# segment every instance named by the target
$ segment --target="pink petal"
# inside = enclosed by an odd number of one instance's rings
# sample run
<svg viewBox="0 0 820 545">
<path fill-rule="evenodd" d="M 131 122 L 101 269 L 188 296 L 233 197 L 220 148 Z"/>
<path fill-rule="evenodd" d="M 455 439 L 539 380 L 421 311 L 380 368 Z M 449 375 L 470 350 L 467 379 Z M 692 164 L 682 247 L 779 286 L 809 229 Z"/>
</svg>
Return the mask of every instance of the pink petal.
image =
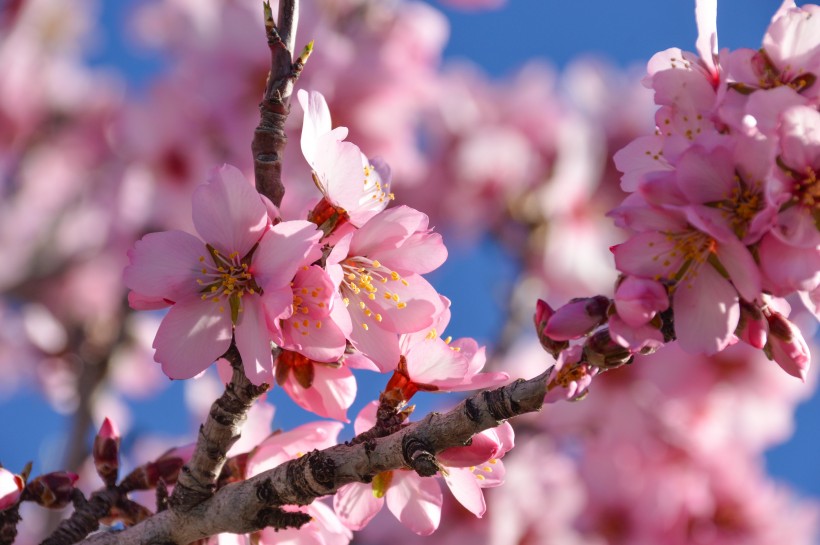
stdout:
<svg viewBox="0 0 820 545">
<path fill-rule="evenodd" d="M 185 379 L 194 377 L 208 367 L 230 347 L 232 328 L 230 318 L 230 309 L 224 307 L 220 304 L 196 299 L 175 304 L 163 319 L 157 332 L 153 345 L 156 350 L 154 359 L 162 364 L 163 372 L 171 379 Z"/>
<path fill-rule="evenodd" d="M 285 343 L 283 347 L 297 352 L 315 361 L 324 362 L 334 362 L 339 360 L 344 354 L 346 346 L 346 336 L 338 326 L 329 318 L 310 319 L 299 316 L 295 316 L 281 323 L 284 334 Z"/>
<path fill-rule="evenodd" d="M 626 323 L 632 327 L 639 327 L 645 324 L 659 312 L 666 310 L 670 303 L 664 286 L 656 281 L 629 276 L 619 284 L 615 294 L 615 302 L 618 316 Z"/>
<path fill-rule="evenodd" d="M 820 167 L 820 112 L 809 106 L 793 106 L 781 114 L 780 139 L 783 161 L 795 170 L 802 171 L 807 167 Z"/>
<path fill-rule="evenodd" d="M 304 388 L 291 378 L 286 381 L 283 387 L 290 397 L 301 407 L 320 416 L 348 422 L 346 411 L 352 404 L 356 395 L 356 381 L 349 369 L 343 366 L 336 368 L 325 365 L 314 364 L 314 379 L 311 387 L 307 389 Z"/>
<path fill-rule="evenodd" d="M 745 245 L 736 239 L 730 239 L 725 242 L 718 243 L 717 256 L 720 262 L 729 274 L 733 285 L 742 298 L 748 301 L 753 301 L 759 297 L 762 289 L 760 271 L 754 258 Z"/>
<path fill-rule="evenodd" d="M 436 384 L 440 381 L 445 381 L 449 379 L 463 378 L 467 368 L 467 363 L 464 357 L 452 349 L 439 338 L 434 338 L 423 341 L 413 346 L 406 355 L 408 373 L 412 381 L 419 384 Z"/>
<path fill-rule="evenodd" d="M 397 248 L 412 235 L 417 232 L 426 230 L 428 225 L 428 218 L 425 214 L 406 206 L 399 206 L 383 211 L 371 219 L 355 233 L 350 245 L 350 254 L 378 258 L 381 252 Z"/>
<path fill-rule="evenodd" d="M 382 315 L 383 321 L 376 326 L 398 333 L 410 333 L 419 331 L 431 326 L 444 309 L 440 296 L 427 280 L 416 273 L 401 277 L 403 281 L 389 281 L 385 284 L 380 285 L 379 293 L 373 301 L 362 299 L 368 307 Z M 371 321 L 375 323 L 372 319 L 368 320 L 356 301 L 352 299 L 349 309 L 354 324 Z M 399 308 L 398 303 L 385 297 L 388 292 L 398 296 L 398 301 L 405 304 L 404 308 Z"/>
<path fill-rule="evenodd" d="M 351 483 L 340 488 L 334 497 L 333 502 L 334 510 L 345 525 L 352 530 L 361 530 L 370 522 L 381 509 L 384 504 L 384 498 L 378 498 L 374 496 L 371 484 L 361 483 Z"/>
<path fill-rule="evenodd" d="M 715 63 L 718 53 L 717 28 L 716 26 L 717 14 L 717 0 L 696 0 L 696 6 L 695 10 L 698 32 L 698 36 L 696 42 L 696 49 L 707 66 L 712 73 L 716 73 Z"/>
<path fill-rule="evenodd" d="M 318 139 L 316 153 L 316 172 L 328 198 L 333 204 L 347 210 L 357 209 L 364 190 L 365 175 L 362 160 L 362 152 L 355 144 L 337 140 L 334 134 L 326 134 Z"/>
<path fill-rule="evenodd" d="M 677 181 L 681 190 L 692 203 L 705 203 L 724 200 L 730 196 L 729 194 L 734 184 L 735 168 L 734 160 L 730 151 L 721 147 L 715 149 L 710 152 L 698 146 L 693 146 L 682 155 L 679 161 L 677 171 Z"/>
<path fill-rule="evenodd" d="M 388 508 L 402 524 L 418 535 L 429 535 L 436 530 L 440 522 L 443 497 L 440 487 L 436 479 L 432 478 L 423 478 L 410 471 L 394 471 L 392 482 L 386 493 L 386 501 Z"/>
<path fill-rule="evenodd" d="M 481 519 L 486 510 L 486 504 L 484 499 L 483 492 L 477 481 L 476 476 L 473 472 L 465 468 L 448 468 L 444 479 L 454 497 L 469 511 Z"/>
<path fill-rule="evenodd" d="M 374 327 L 368 326 L 367 331 L 358 323 L 354 323 L 353 329 L 350 335 L 349 339 L 355 348 L 363 353 L 372 361 L 376 364 L 381 372 L 386 372 L 394 370 L 399 363 L 400 353 L 398 341 L 398 334 L 387 331 L 379 327 Z"/>
<path fill-rule="evenodd" d="M 331 131 L 331 115 L 324 96 L 320 92 L 300 89 L 297 93 L 297 98 L 304 112 L 304 118 L 300 142 L 303 155 L 312 168 L 316 169 L 316 151 L 318 138 Z M 340 127 L 334 133 L 335 139 L 344 140 L 347 135 L 347 128 Z"/>
<path fill-rule="evenodd" d="M 173 301 L 195 294 L 201 288 L 195 283 L 202 267 L 200 257 L 211 260 L 203 242 L 192 235 L 181 231 L 166 231 L 147 235 L 137 242 L 128 253 L 131 264 L 124 269 L 124 282 L 127 287 L 142 296 L 154 299 L 166 299 Z"/>
<path fill-rule="evenodd" d="M 820 285 L 820 250 L 816 248 L 804 248 L 792 246 L 784 243 L 776 236 L 769 234 L 762 239 L 759 248 L 760 268 L 768 281 L 766 287 L 775 295 L 784 296 L 794 291 L 812 291 Z"/>
<path fill-rule="evenodd" d="M 617 269 L 629 275 L 652 278 L 657 276 L 666 277 L 672 271 L 676 270 L 680 262 L 679 258 L 666 266 L 662 258 L 652 259 L 658 256 L 670 255 L 674 250 L 674 243 L 663 234 L 658 232 L 637 233 L 625 242 L 613 248 L 613 252 Z"/>
<path fill-rule="evenodd" d="M 243 258 L 263 234 L 269 222 L 266 208 L 255 189 L 238 169 L 230 165 L 225 165 L 215 173 L 209 183 L 200 185 L 195 191 L 193 197 L 193 221 L 197 231 L 203 239 L 225 255 L 236 252 Z"/>
<path fill-rule="evenodd" d="M 711 266 L 705 264 L 697 270 L 697 276 L 690 281 L 684 280 L 678 284 L 673 297 L 673 305 L 675 320 L 675 332 L 681 347 L 688 353 L 713 354 L 719 352 L 731 344 L 734 332 L 737 326 L 740 312 L 737 292 L 734 287 Z"/>
<path fill-rule="evenodd" d="M 357 435 L 365 432 L 373 428 L 377 420 L 377 413 L 379 402 L 377 401 L 372 401 L 363 407 L 357 416 L 354 422 L 354 431 Z"/>
<path fill-rule="evenodd" d="M 403 274 L 409 272 L 424 274 L 435 270 L 447 260 L 448 252 L 442 241 L 441 234 L 424 232 L 413 234 L 398 247 L 394 249 L 379 250 L 378 260 L 386 267 Z"/>
<path fill-rule="evenodd" d="M 322 235 L 312 222 L 298 220 L 282 222 L 272 227 L 260 241 L 257 249 L 254 255 L 250 270 L 263 290 L 276 289 L 290 284 L 299 268 L 304 265 L 313 262 L 321 256 L 321 250 L 318 245 Z"/>
<path fill-rule="evenodd" d="M 250 295 L 243 298 L 241 308 L 235 329 L 235 337 L 236 345 L 241 355 L 246 375 L 253 384 L 272 383 L 272 368 L 271 335 L 267 327 L 263 312 L 262 302 L 258 296 Z"/>
</svg>

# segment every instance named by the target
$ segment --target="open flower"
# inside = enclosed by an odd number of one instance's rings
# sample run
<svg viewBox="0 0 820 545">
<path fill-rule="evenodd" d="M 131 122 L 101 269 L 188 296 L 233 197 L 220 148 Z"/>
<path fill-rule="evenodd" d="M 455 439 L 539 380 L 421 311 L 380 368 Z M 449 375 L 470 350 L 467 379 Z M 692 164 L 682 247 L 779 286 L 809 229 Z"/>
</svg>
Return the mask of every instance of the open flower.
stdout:
<svg viewBox="0 0 820 545">
<path fill-rule="evenodd" d="M 387 206 L 393 195 L 390 191 L 390 170 L 387 164 L 378 159 L 369 160 L 355 144 L 343 141 L 348 132 L 346 127 L 332 129 L 329 109 L 323 96 L 315 91 L 299 90 L 297 97 L 305 113 L 301 141 L 303 155 L 313 170 L 315 182 L 324 196 L 324 202 L 340 213 L 345 215 L 354 226 L 361 226 Z M 314 217 L 321 216 L 320 211 L 329 212 L 320 205 L 313 213 Z"/>
<path fill-rule="evenodd" d="M 421 477 L 413 471 L 405 470 L 389 470 L 376 475 L 370 483 L 351 483 L 340 488 L 334 498 L 333 504 L 335 512 L 346 526 L 353 530 L 361 530 L 376 516 L 386 502 L 388 508 L 399 521 L 415 533 L 421 535 L 429 535 L 437 529 L 440 521 L 443 497 L 439 483 L 434 479 Z M 376 421 L 377 401 L 369 404 L 363 409 L 355 420 L 354 427 L 356 434 L 362 433 L 373 427 Z"/>
<path fill-rule="evenodd" d="M 409 207 L 399 206 L 381 212 L 352 234 L 345 235 L 336 245 L 327 260 L 327 271 L 339 286 L 340 293 L 353 325 L 349 339 L 355 347 L 367 356 L 383 371 L 393 370 L 398 364 L 400 355 L 398 334 L 416 332 L 430 328 L 444 308 L 439 293 L 420 275 L 438 268 L 446 260 L 447 252 L 440 235 L 429 230 L 427 216 Z"/>
<path fill-rule="evenodd" d="M 193 377 L 204 370 L 229 348 L 233 335 L 242 358 L 247 376 L 255 384 L 272 381 L 271 333 L 267 324 L 290 312 L 292 301 L 291 281 L 299 265 L 320 255 L 317 243 L 321 236 L 314 224 L 304 221 L 290 221 L 271 226 L 266 206 L 258 194 L 236 167 L 225 165 L 215 173 L 210 182 L 199 186 L 193 195 L 193 223 L 201 239 L 180 230 L 148 234 L 129 251 L 130 264 L 124 271 L 125 285 L 132 290 L 129 299 L 135 308 L 157 308 L 172 305 L 160 326 L 153 344 L 156 359 L 170 378 L 181 379 Z"/>
</svg>

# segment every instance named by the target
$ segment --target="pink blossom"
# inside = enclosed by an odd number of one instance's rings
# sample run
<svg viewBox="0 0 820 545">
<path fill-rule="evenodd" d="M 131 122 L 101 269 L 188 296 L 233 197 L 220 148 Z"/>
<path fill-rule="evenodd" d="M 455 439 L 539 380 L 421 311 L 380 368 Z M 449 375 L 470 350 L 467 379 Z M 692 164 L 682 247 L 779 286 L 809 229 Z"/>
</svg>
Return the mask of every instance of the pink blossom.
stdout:
<svg viewBox="0 0 820 545">
<path fill-rule="evenodd" d="M 442 338 L 442 334 L 450 320 L 449 300 L 442 298 L 444 309 L 438 317 L 433 328 L 416 333 L 402 335 L 399 342 L 402 358 L 396 373 L 403 375 L 410 383 L 403 386 L 406 395 L 405 400 L 409 400 L 416 388 L 425 391 L 459 391 L 472 390 L 498 386 L 509 380 L 509 374 L 501 372 L 481 373 L 486 362 L 485 347 L 481 346 L 472 338 L 463 338 L 452 341 L 451 337 Z"/>
<path fill-rule="evenodd" d="M 666 290 L 662 284 L 656 281 L 628 276 L 617 285 L 614 300 L 618 316 L 627 324 L 632 327 L 639 327 L 650 321 L 659 312 L 665 311 L 669 306 L 669 301 Z"/>
<path fill-rule="evenodd" d="M 388 508 L 401 523 L 417 534 L 427 536 L 436 530 L 440 522 L 443 497 L 438 481 L 432 478 L 422 478 L 413 471 L 403 470 L 392 470 L 378 474 L 371 483 L 351 483 L 340 488 L 334 498 L 333 502 L 335 511 L 345 525 L 352 530 L 360 530 L 370 522 L 386 503 Z M 362 409 L 354 424 L 355 432 L 359 434 L 371 428 L 375 424 L 378 402 L 373 402 Z"/>
<path fill-rule="evenodd" d="M 305 265 L 297 271 L 291 284 L 293 295 L 293 308 L 290 316 L 281 320 L 282 340 L 277 343 L 284 348 L 298 352 L 310 359 L 323 362 L 334 362 L 339 360 L 345 352 L 346 339 L 352 328 L 349 315 L 344 309 L 342 301 L 333 282 L 327 272 L 317 265 Z"/>
<path fill-rule="evenodd" d="M 325 198 L 332 205 L 340 210 L 354 226 L 359 227 L 385 208 L 394 195 L 390 191 L 390 169 L 382 160 L 369 161 L 355 144 L 343 141 L 348 132 L 346 127 L 339 127 L 331 130 L 330 112 L 324 97 L 316 91 L 308 92 L 301 90 L 296 94 L 305 113 L 301 142 L 303 154 L 313 170 L 316 183 Z"/>
<path fill-rule="evenodd" d="M 704 221 L 692 214 L 683 214 L 669 210 L 657 218 L 659 223 L 666 222 L 664 230 L 642 232 L 632 236 L 628 241 L 613 248 L 616 264 L 619 270 L 631 275 L 659 280 L 670 285 L 675 319 L 675 330 L 677 338 L 686 351 L 714 353 L 721 350 L 730 344 L 739 319 L 739 295 L 750 302 L 760 294 L 760 280 L 757 266 L 747 248 L 732 235 L 718 239 L 694 227 L 691 222 L 702 226 Z"/>
<path fill-rule="evenodd" d="M 386 210 L 373 217 L 363 227 L 339 241 L 327 259 L 327 271 L 337 284 L 353 325 L 350 340 L 355 347 L 367 356 L 383 371 L 394 369 L 399 361 L 398 334 L 420 331 L 431 326 L 443 309 L 440 297 L 433 288 L 421 275 L 437 268 L 446 259 L 447 253 L 440 236 L 429 229 L 427 216 L 406 206 Z"/>
<path fill-rule="evenodd" d="M 820 216 L 820 203 L 818 173 L 820 173 L 820 115 L 814 107 L 794 106 L 782 111 L 779 132 L 780 153 L 777 172 L 780 185 L 776 189 L 774 198 L 781 207 L 781 211 L 778 217 L 778 229 L 774 232 L 786 243 L 816 252 L 820 241 L 820 232 L 816 224 Z"/>
<path fill-rule="evenodd" d="M 574 299 L 558 309 L 548 322 L 544 332 L 550 338 L 559 341 L 577 339 L 589 333 L 606 321 L 610 300 L 600 295 L 595 297 Z"/>
<path fill-rule="evenodd" d="M 479 518 L 487 511 L 482 489 L 499 486 L 504 482 L 505 468 L 500 459 L 514 446 L 514 432 L 509 423 L 504 422 L 499 427 L 486 430 L 474 436 L 469 446 L 448 449 L 438 454 L 437 459 L 445 468 L 441 475 L 456 499 L 467 509 Z"/>
<path fill-rule="evenodd" d="M 0 467 L 0 511 L 7 509 L 17 504 L 24 486 L 23 479 L 18 475 L 12 473 L 4 468 Z"/>
<path fill-rule="evenodd" d="M 562 400 L 575 400 L 583 398 L 586 394 L 594 376 L 598 374 L 599 368 L 590 365 L 584 361 L 583 347 L 579 345 L 574 345 L 560 354 L 554 367 L 548 387 L 548 391 L 544 399 L 545 403 L 552 403 Z"/>
<path fill-rule="evenodd" d="M 769 328 L 767 352 L 787 373 L 801 379 L 805 383 L 811 360 L 808 346 L 800 330 L 784 316 L 776 311 L 770 311 L 765 313 Z"/>
<path fill-rule="evenodd" d="M 291 309 L 292 297 L 291 281 L 301 263 L 317 258 L 320 252 L 316 244 L 321 236 L 313 224 L 303 221 L 283 222 L 271 227 L 265 204 L 250 184 L 236 168 L 226 165 L 214 174 L 210 182 L 199 187 L 193 197 L 193 222 L 201 239 L 179 230 L 146 235 L 129 253 L 130 264 L 124 271 L 125 284 L 140 298 L 173 305 L 160 326 L 154 341 L 155 357 L 170 378 L 189 378 L 201 372 L 228 349 L 234 336 L 248 376 L 256 384 L 271 381 L 272 371 L 270 344 L 272 337 L 267 325 Z"/>
<path fill-rule="evenodd" d="M 338 362 L 328 363 L 314 361 L 296 352 L 283 351 L 276 360 L 275 377 L 277 382 L 299 406 L 318 415 L 348 422 L 346 412 L 355 399 L 357 390 L 356 380 L 342 358 Z"/>
</svg>

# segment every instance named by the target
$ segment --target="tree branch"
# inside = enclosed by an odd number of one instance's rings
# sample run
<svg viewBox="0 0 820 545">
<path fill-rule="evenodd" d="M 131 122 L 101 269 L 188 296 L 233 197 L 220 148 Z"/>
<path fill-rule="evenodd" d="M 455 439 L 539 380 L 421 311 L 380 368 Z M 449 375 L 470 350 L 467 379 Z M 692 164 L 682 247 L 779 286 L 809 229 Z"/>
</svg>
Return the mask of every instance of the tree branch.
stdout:
<svg viewBox="0 0 820 545">
<path fill-rule="evenodd" d="M 260 122 L 255 130 L 252 146 L 256 187 L 259 192 L 269 198 L 278 208 L 281 204 L 285 189 L 281 179 L 282 161 L 287 140 L 285 132 L 285 122 L 290 110 L 290 101 L 295 81 L 301 67 L 294 64 L 293 55 L 295 45 L 296 29 L 298 25 L 299 0 L 279 0 L 278 25 L 273 19 L 269 4 L 265 5 L 265 24 L 268 43 L 271 54 L 271 67 L 266 89 L 260 106 Z"/>
<path fill-rule="evenodd" d="M 82 543 L 89 545 L 131 544 L 165 542 L 186 543 L 223 532 L 244 533 L 258 531 L 271 521 L 271 511 L 283 505 L 305 505 L 320 497 L 335 493 L 340 487 L 353 482 L 369 482 L 378 474 L 386 470 L 412 469 L 424 476 L 431 476 L 439 470 L 434 456 L 444 449 L 467 444 L 473 435 L 518 415 L 540 411 L 553 371 L 549 369 L 531 380 L 519 380 L 507 386 L 473 395 L 446 413 L 431 413 L 422 420 L 407 426 L 389 436 L 355 444 L 342 444 L 320 451 L 316 450 L 242 482 L 227 485 L 211 498 L 187 512 L 165 511 L 120 533 L 95 535 Z"/>
<path fill-rule="evenodd" d="M 181 470 L 175 487 L 168 503 L 172 510 L 186 512 L 211 497 L 216 489 L 217 480 L 227 457 L 227 452 L 241 436 L 241 428 L 254 401 L 270 388 L 266 383 L 256 387 L 249 381 L 243 370 L 241 358 L 236 347 L 233 343 L 224 356 L 232 365 L 233 375 L 222 396 L 213 403 L 206 422 L 200 426 L 199 434 L 194 452 L 190 460 Z"/>
</svg>

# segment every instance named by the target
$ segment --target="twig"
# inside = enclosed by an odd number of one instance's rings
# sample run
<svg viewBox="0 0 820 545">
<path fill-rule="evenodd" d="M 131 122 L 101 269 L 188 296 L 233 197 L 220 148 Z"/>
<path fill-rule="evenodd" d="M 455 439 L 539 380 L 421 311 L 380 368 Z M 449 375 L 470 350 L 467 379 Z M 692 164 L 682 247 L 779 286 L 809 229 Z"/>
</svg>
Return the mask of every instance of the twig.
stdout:
<svg viewBox="0 0 820 545">
<path fill-rule="evenodd" d="M 353 482 L 368 482 L 380 472 L 401 469 L 412 469 L 423 475 L 433 475 L 439 470 L 434 456 L 445 449 L 466 444 L 473 435 L 515 416 L 540 410 L 551 377 L 551 369 L 530 380 L 520 380 L 500 388 L 475 394 L 444 414 L 431 413 L 421 421 L 408 425 L 392 435 L 359 444 L 342 444 L 320 451 L 316 450 L 242 482 L 227 485 L 195 510 L 188 512 L 165 511 L 142 523 L 117 534 L 96 535 L 82 542 L 88 545 L 125 545 L 160 542 L 186 543 L 221 532 L 248 533 L 263 528 L 272 509 L 286 505 L 305 505 L 322 496 L 335 493 L 340 487 Z"/>
<path fill-rule="evenodd" d="M 281 179 L 282 161 L 287 140 L 285 133 L 285 122 L 290 110 L 290 101 L 294 84 L 301 67 L 294 64 L 293 56 L 299 8 L 299 0 L 279 0 L 278 25 L 273 19 L 269 4 L 265 3 L 266 33 L 271 54 L 271 67 L 265 92 L 260 106 L 260 122 L 255 130 L 252 145 L 255 178 L 257 190 L 271 200 L 277 207 L 281 205 L 285 190 Z"/>
<path fill-rule="evenodd" d="M 216 489 L 217 480 L 227 457 L 228 450 L 241 437 L 241 428 L 254 401 L 270 388 L 267 384 L 256 386 L 249 381 L 243 370 L 241 358 L 236 347 L 233 343 L 224 357 L 231 363 L 233 370 L 232 378 L 221 397 L 212 404 L 207 420 L 200 428 L 197 443 L 191 459 L 181 470 L 176 485 L 169 501 L 170 508 L 176 511 L 186 512 L 211 497 Z"/>
</svg>

